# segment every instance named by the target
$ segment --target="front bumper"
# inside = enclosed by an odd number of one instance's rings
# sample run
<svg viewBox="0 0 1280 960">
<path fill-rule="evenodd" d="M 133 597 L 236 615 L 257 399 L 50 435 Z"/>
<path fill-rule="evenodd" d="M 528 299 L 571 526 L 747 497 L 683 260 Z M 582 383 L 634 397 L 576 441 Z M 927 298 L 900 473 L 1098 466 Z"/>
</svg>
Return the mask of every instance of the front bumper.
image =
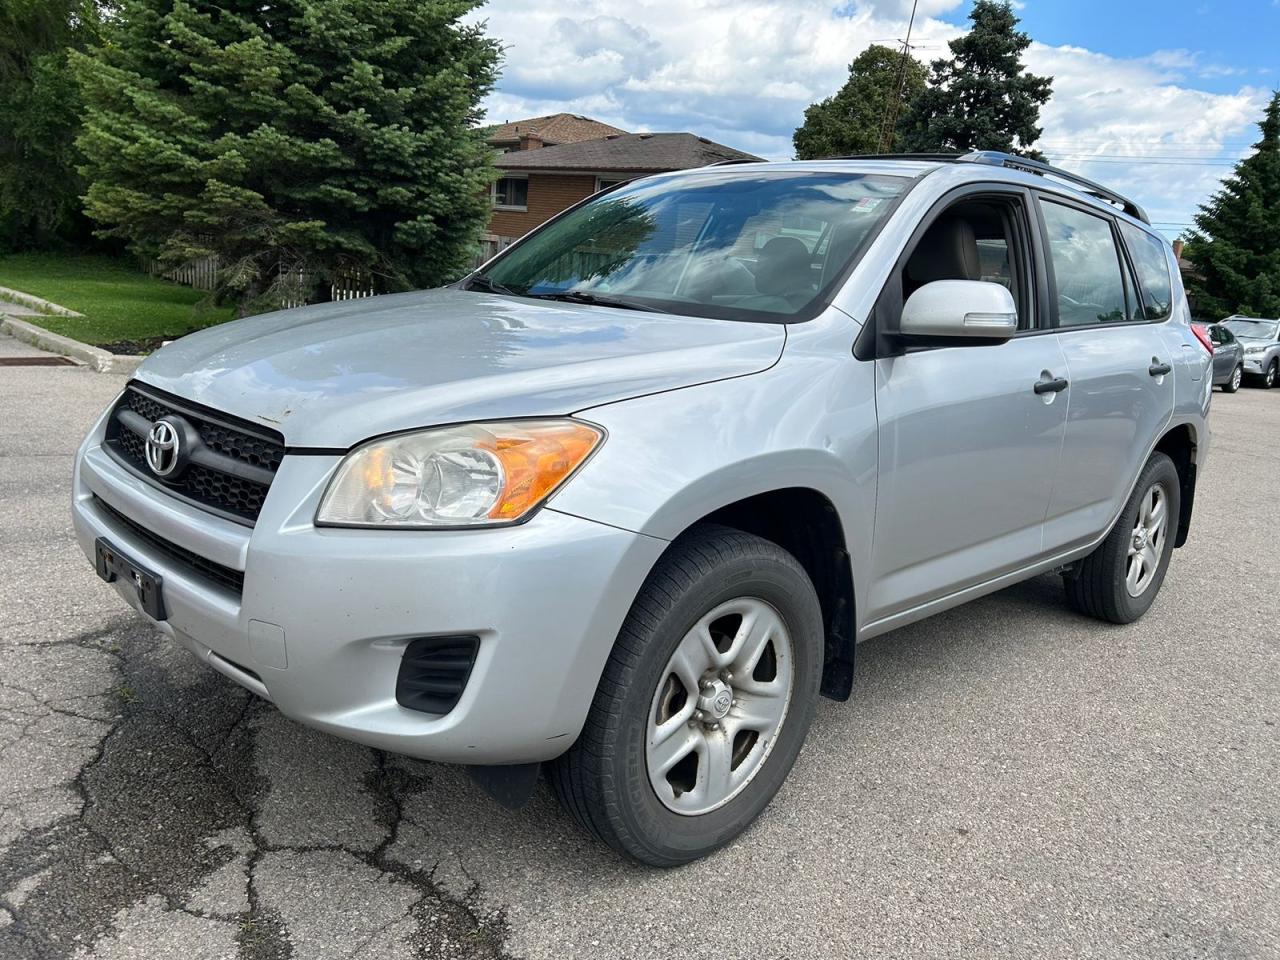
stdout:
<svg viewBox="0 0 1280 960">
<path fill-rule="evenodd" d="M 179 501 L 121 467 L 101 445 L 101 422 L 82 447 L 76 459 L 73 512 L 77 538 L 90 560 L 100 536 L 162 576 L 167 619 L 156 627 L 212 666 L 304 723 L 377 748 L 440 761 L 479 764 L 531 762 L 553 758 L 571 745 L 581 728 L 606 660 L 634 596 L 667 542 L 546 509 L 519 527 L 465 531 L 388 531 L 316 528 L 311 519 L 339 455 L 288 455 L 279 469 L 255 528 L 244 527 Z M 413 638 L 461 634 L 480 637 L 476 660 L 459 702 L 447 715 L 433 715 L 403 708 L 394 696 L 402 652 Z M 158 538 L 243 575 L 243 593 L 215 583 L 151 545 L 110 510 Z M 117 592 L 141 612 L 133 587 L 117 581 Z"/>
<path fill-rule="evenodd" d="M 1252 375 L 1262 375 L 1265 370 L 1264 362 L 1265 355 L 1253 356 L 1255 357 L 1245 356 L 1243 363 L 1243 367 L 1245 372 Z"/>
</svg>

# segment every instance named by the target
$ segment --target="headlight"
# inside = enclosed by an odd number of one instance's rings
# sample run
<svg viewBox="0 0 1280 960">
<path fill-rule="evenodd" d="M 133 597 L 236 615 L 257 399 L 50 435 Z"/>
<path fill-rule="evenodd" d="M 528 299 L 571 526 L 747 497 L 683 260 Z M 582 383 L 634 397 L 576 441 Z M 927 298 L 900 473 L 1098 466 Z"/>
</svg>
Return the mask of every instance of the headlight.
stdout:
<svg viewBox="0 0 1280 960">
<path fill-rule="evenodd" d="M 1264 353 L 1268 348 L 1264 345 L 1251 345 L 1244 348 L 1244 354 L 1249 355 L 1255 355 Z"/>
<path fill-rule="evenodd" d="M 382 438 L 355 449 L 342 461 L 321 502 L 315 522 L 321 525 L 424 528 L 482 526 L 517 522 L 554 492 L 587 458 L 603 438 L 602 430 L 576 420 L 558 419 L 479 423 L 432 429 Z"/>
</svg>

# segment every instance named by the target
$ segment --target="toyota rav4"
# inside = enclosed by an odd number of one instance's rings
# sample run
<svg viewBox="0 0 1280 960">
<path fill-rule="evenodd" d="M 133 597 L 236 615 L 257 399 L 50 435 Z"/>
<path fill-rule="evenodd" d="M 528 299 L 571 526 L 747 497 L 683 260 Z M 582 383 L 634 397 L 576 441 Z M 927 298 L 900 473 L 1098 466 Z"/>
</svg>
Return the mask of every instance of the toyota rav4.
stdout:
<svg viewBox="0 0 1280 960">
<path fill-rule="evenodd" d="M 631 181 L 565 211 L 450 288 L 317 305 L 242 320 L 189 335 L 150 356 L 87 437 L 75 463 L 74 520 L 81 544 L 102 577 L 179 645 L 300 722 L 380 749 L 469 766 L 490 792 L 511 805 L 528 796 L 541 768 L 569 813 L 599 839 L 648 864 L 686 863 L 733 839 L 771 801 L 799 754 L 820 696 L 849 697 L 857 643 L 1033 576 L 1057 572 L 1074 609 L 1113 624 L 1137 620 L 1157 598 L 1173 550 L 1187 539 L 1197 474 L 1207 454 L 1212 344 L 1192 323 L 1171 249 L 1132 201 L 1061 170 L 1010 156 L 982 153 L 957 157 L 728 164 Z"/>
</svg>

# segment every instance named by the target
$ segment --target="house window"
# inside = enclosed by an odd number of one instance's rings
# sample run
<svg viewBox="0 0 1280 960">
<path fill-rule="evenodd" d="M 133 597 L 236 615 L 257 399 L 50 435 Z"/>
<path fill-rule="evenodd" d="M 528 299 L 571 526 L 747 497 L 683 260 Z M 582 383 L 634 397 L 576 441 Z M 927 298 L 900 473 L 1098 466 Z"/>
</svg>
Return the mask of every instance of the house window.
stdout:
<svg viewBox="0 0 1280 960">
<path fill-rule="evenodd" d="M 493 184 L 491 196 L 495 207 L 504 209 L 527 210 L 528 196 L 528 179 L 523 177 L 502 177 Z"/>
<path fill-rule="evenodd" d="M 627 182 L 627 178 L 621 178 L 599 177 L 596 178 L 596 192 Z"/>
</svg>

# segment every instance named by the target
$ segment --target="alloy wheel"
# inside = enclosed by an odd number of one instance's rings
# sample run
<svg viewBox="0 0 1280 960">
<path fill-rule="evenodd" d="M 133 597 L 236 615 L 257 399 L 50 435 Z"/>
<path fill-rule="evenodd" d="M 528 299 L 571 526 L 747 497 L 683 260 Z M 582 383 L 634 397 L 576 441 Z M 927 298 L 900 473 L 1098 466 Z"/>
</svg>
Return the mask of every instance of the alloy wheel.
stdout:
<svg viewBox="0 0 1280 960">
<path fill-rule="evenodd" d="M 1242 383 L 1242 370 L 1238 365 L 1233 371 L 1231 382 L 1231 388 L 1233 392 L 1239 389 Z"/>
<path fill-rule="evenodd" d="M 647 724 L 646 763 L 651 785 L 661 802 L 675 813 L 691 816 L 707 813 L 729 802 L 742 791 L 763 766 L 786 719 L 793 686 L 794 672 L 792 639 L 776 608 L 760 599 L 744 597 L 722 603 L 703 616 L 681 640 L 665 668 L 654 695 Z"/>
<path fill-rule="evenodd" d="M 1163 551 L 1167 528 L 1168 502 L 1163 486 L 1157 483 L 1148 488 L 1141 501 L 1137 519 L 1131 535 L 1128 551 L 1126 586 L 1130 596 L 1137 597 L 1143 594 L 1155 578 Z"/>
</svg>

